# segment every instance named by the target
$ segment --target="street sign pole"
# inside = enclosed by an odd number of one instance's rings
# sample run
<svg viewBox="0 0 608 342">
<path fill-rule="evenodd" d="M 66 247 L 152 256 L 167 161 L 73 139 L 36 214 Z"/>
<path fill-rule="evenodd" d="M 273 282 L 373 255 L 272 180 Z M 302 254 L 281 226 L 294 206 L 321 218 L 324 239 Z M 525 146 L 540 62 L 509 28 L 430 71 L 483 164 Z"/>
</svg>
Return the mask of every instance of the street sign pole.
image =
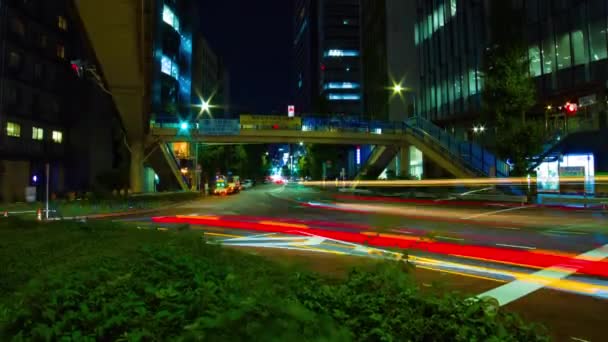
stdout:
<svg viewBox="0 0 608 342">
<path fill-rule="evenodd" d="M 47 162 L 45 166 L 46 170 L 46 206 L 45 217 L 47 221 L 49 218 L 49 194 L 50 174 L 50 164 L 48 163 Z"/>
</svg>

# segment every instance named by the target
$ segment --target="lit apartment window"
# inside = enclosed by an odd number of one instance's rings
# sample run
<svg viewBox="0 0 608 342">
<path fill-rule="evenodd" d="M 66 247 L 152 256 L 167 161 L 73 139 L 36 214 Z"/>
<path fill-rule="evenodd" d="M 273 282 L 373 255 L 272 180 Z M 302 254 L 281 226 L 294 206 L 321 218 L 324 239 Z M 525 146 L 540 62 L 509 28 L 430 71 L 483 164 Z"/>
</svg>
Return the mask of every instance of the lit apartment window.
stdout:
<svg viewBox="0 0 608 342">
<path fill-rule="evenodd" d="M 42 140 L 44 135 L 44 132 L 42 128 L 36 127 L 32 127 L 32 139 L 35 140 Z"/>
<path fill-rule="evenodd" d="M 61 131 L 52 131 L 52 138 L 53 142 L 58 143 L 62 143 L 62 138 L 63 136 Z"/>
<path fill-rule="evenodd" d="M 165 55 L 161 55 L 161 72 L 171 76 L 176 79 L 178 79 L 179 75 L 179 68 L 178 64 L 169 57 Z"/>
<path fill-rule="evenodd" d="M 61 16 L 58 16 L 58 22 L 57 20 L 58 26 L 61 30 L 67 31 L 68 27 L 67 21 L 65 17 Z"/>
<path fill-rule="evenodd" d="M 163 21 L 171 26 L 177 31 L 179 32 L 180 26 L 179 19 L 174 13 L 171 8 L 166 5 L 164 5 L 163 10 Z"/>
<path fill-rule="evenodd" d="M 7 122 L 7 136 L 14 137 L 20 137 L 21 135 L 21 127 L 19 124 L 12 122 Z"/>
<path fill-rule="evenodd" d="M 64 59 L 65 57 L 65 49 L 64 45 L 60 44 L 57 44 L 57 57 Z"/>
</svg>

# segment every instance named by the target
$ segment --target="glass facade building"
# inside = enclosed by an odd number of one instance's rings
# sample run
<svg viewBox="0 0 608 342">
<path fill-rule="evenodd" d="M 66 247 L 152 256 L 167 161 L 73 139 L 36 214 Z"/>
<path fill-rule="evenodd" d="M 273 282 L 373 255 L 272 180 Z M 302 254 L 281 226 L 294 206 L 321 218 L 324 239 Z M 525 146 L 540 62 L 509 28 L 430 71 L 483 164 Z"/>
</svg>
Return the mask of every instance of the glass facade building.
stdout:
<svg viewBox="0 0 608 342">
<path fill-rule="evenodd" d="M 530 73 L 537 85 L 539 106 L 534 110 L 541 114 L 545 108 L 552 108 L 557 112 L 567 101 L 576 102 L 585 97 L 594 98 L 581 104 L 591 109 L 596 124 L 605 126 L 606 114 L 603 105 L 608 77 L 607 2 L 603 0 L 511 0 L 510 5 L 523 14 L 523 27 L 513 31 L 523 33 L 524 37 L 520 37 L 527 43 Z M 417 19 L 414 37 L 420 63 L 421 90 L 417 101 L 419 114 L 441 124 L 447 124 L 474 120 L 481 109 L 481 92 L 483 88 L 483 78 L 481 68 L 484 50 L 492 45 L 490 25 L 492 19 L 491 0 L 447 0 L 421 1 L 417 2 Z"/>
<path fill-rule="evenodd" d="M 151 119 L 155 122 L 175 122 L 191 120 L 196 113 L 191 104 L 201 103 L 193 88 L 192 76 L 193 68 L 193 33 L 198 29 L 196 17 L 190 14 L 195 12 L 196 7 L 191 1 L 173 0 L 156 0 L 157 11 L 154 32 L 154 43 L 153 52 L 156 68 L 152 72 L 152 107 Z"/>
<path fill-rule="evenodd" d="M 417 5 L 417 17 L 414 35 L 415 43 L 418 54 L 420 70 L 420 87 L 417 99 L 417 113 L 438 123 L 445 123 L 470 117 L 480 110 L 481 102 L 480 92 L 483 85 L 481 74 L 482 57 L 488 35 L 485 18 L 486 2 L 477 0 L 442 0 L 430 1 L 418 0 Z"/>
<path fill-rule="evenodd" d="M 359 116 L 362 112 L 362 108 L 360 20 L 360 9 L 359 0 L 296 0 L 295 7 L 295 30 L 296 34 L 294 42 L 295 55 L 296 83 L 295 103 L 296 111 L 305 113 L 320 112 L 327 114 L 342 114 L 350 116 Z"/>
</svg>

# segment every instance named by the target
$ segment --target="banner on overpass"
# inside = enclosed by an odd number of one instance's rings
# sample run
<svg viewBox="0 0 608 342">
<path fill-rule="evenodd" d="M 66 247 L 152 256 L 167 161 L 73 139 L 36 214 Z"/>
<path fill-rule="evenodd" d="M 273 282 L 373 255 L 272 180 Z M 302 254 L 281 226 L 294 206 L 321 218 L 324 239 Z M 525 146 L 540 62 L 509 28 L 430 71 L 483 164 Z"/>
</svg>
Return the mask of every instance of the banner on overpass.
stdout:
<svg viewBox="0 0 608 342">
<path fill-rule="evenodd" d="M 269 115 L 240 115 L 240 123 L 243 129 L 249 129 L 300 129 L 301 125 L 301 118 L 299 117 L 271 116 Z"/>
<path fill-rule="evenodd" d="M 204 119 L 199 121 L 199 130 L 201 134 L 206 135 L 239 135 L 240 131 L 240 127 L 239 120 L 223 119 Z"/>
</svg>

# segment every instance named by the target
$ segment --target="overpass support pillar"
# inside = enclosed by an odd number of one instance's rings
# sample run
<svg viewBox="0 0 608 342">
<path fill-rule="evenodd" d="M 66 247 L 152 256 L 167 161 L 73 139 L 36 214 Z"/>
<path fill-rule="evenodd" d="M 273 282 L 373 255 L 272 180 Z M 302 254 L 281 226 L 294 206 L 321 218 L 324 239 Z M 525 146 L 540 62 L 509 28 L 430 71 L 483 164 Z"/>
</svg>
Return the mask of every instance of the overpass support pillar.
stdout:
<svg viewBox="0 0 608 342">
<path fill-rule="evenodd" d="M 132 193 L 139 193 L 143 192 L 144 188 L 143 184 L 144 174 L 144 146 L 143 141 L 132 141 L 129 145 L 131 157 L 130 164 L 130 189 Z"/>
<path fill-rule="evenodd" d="M 397 172 L 398 176 L 403 177 L 409 177 L 410 175 L 410 146 L 408 145 L 404 145 L 399 149 L 398 160 L 399 160 Z"/>
</svg>

